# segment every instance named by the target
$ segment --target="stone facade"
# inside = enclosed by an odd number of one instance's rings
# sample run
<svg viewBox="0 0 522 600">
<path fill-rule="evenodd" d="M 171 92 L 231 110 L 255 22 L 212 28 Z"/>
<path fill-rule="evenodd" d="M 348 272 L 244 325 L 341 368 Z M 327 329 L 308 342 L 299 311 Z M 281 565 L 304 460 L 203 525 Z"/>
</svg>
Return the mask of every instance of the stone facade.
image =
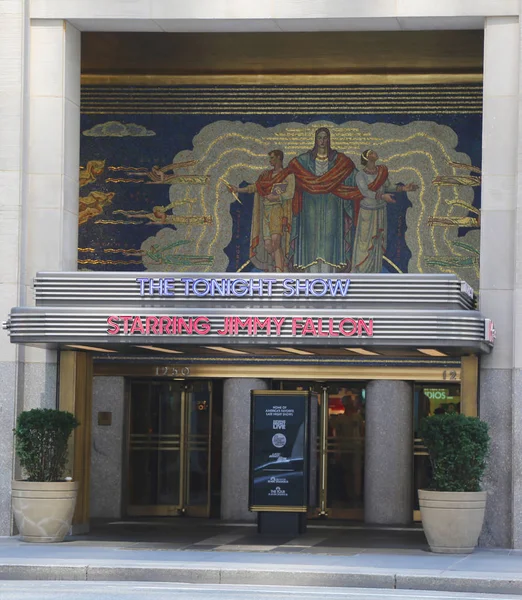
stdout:
<svg viewBox="0 0 522 600">
<path fill-rule="evenodd" d="M 352 30 L 450 29 L 485 28 L 482 219 L 481 223 L 480 310 L 496 323 L 497 341 L 493 354 L 481 360 L 480 415 L 489 422 L 493 435 L 492 453 L 486 483 L 490 499 L 482 541 L 483 545 L 522 548 L 522 510 L 520 504 L 522 479 L 520 370 L 522 366 L 521 305 L 522 277 L 520 211 L 522 201 L 519 123 L 520 106 L 519 75 L 521 65 L 519 3 L 515 0 L 437 0 L 384 0 L 376 4 L 337 0 L 326 3 L 282 0 L 274 5 L 231 2 L 199 0 L 181 5 L 163 0 L 85 2 L 81 0 L 6 0 L 0 4 L 0 20 L 6 33 L 0 43 L 0 220 L 2 226 L 0 245 L 3 259 L 0 269 L 0 314 L 7 315 L 11 307 L 32 304 L 31 279 L 38 270 L 74 270 L 77 265 L 80 72 L 80 31 L 229 31 L 258 32 Z M 48 407 L 56 405 L 56 354 L 51 351 L 13 347 L 4 334 L 0 338 L 0 535 L 10 535 L 9 493 L 14 461 L 11 431 L 17 411 L 37 406 Z M 236 508 L 223 506 L 235 515 Z"/>
</svg>

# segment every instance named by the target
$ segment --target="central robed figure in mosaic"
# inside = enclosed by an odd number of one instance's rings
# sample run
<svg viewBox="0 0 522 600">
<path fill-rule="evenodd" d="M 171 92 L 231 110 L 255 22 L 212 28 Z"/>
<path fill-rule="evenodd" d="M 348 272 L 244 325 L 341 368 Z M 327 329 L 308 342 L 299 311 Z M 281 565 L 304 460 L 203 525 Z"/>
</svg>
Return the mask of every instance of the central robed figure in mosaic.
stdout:
<svg viewBox="0 0 522 600">
<path fill-rule="evenodd" d="M 363 198 L 355 183 L 356 168 L 352 160 L 344 154 L 331 148 L 330 132 L 328 128 L 322 127 L 316 130 L 314 147 L 291 161 L 288 168 L 295 175 L 296 189 L 293 200 L 293 217 L 289 261 L 294 270 L 305 270 L 309 272 L 324 272 L 351 271 L 353 246 L 359 201 Z"/>
</svg>

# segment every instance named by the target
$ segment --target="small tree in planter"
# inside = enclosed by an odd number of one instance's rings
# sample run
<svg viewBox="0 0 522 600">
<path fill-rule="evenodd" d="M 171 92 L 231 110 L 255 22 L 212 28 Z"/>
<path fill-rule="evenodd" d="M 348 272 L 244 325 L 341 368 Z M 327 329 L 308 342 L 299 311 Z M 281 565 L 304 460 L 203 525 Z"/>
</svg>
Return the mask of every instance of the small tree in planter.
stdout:
<svg viewBox="0 0 522 600">
<path fill-rule="evenodd" d="M 79 424 L 75 417 L 69 412 L 50 409 L 35 409 L 20 413 L 15 430 L 16 452 L 26 479 L 12 482 L 12 504 L 16 524 L 24 541 L 45 542 L 62 541 L 70 528 L 76 500 L 78 486 L 77 482 L 63 481 L 67 459 L 68 441 L 72 432 Z"/>
<path fill-rule="evenodd" d="M 477 543 L 484 519 L 486 492 L 480 491 L 480 484 L 486 465 L 490 441 L 487 424 L 475 417 L 455 413 L 429 416 L 421 421 L 420 434 L 428 451 L 433 472 L 430 490 L 419 490 L 419 500 L 423 525 L 430 546 L 433 552 L 458 553 L 471 552 Z"/>
</svg>

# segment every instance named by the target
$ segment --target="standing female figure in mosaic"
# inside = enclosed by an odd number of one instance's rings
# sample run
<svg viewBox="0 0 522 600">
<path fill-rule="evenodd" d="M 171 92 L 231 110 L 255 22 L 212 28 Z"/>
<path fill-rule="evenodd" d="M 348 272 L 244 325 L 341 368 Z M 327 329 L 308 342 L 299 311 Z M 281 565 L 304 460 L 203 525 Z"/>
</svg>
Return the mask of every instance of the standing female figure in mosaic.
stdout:
<svg viewBox="0 0 522 600">
<path fill-rule="evenodd" d="M 380 158 L 374 150 L 368 149 L 361 154 L 361 163 L 363 167 L 355 177 L 357 186 L 363 198 L 360 205 L 356 231 L 353 258 L 353 272 L 381 273 L 383 258 L 386 252 L 387 236 L 387 204 L 396 202 L 392 192 L 401 192 L 416 191 L 419 187 L 414 183 L 394 185 L 390 183 L 388 176 L 388 168 L 384 165 L 377 165 L 376 161 Z"/>
</svg>

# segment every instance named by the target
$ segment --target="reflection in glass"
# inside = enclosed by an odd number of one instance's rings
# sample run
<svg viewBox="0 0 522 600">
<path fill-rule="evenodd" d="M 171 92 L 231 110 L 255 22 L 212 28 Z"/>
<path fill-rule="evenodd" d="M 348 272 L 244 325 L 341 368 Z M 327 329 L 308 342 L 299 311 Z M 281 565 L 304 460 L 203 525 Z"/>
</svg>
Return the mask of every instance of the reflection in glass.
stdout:
<svg viewBox="0 0 522 600">
<path fill-rule="evenodd" d="M 364 398 L 363 389 L 359 387 L 352 387 L 347 384 L 343 384 L 329 389 L 328 458 L 328 507 L 334 509 L 362 509 L 363 505 L 364 448 L 365 434 L 364 407 Z"/>
<path fill-rule="evenodd" d="M 425 417 L 436 414 L 455 413 L 460 413 L 460 384 L 438 384 L 430 383 L 415 385 L 414 392 L 414 483 L 413 487 L 414 493 L 414 510 L 419 510 L 419 506 L 417 490 L 429 488 L 431 480 L 431 467 L 428 454 L 419 436 L 420 421 Z"/>
<path fill-rule="evenodd" d="M 211 415 L 209 382 L 192 382 L 188 395 L 188 484 L 188 506 L 206 506 L 209 501 L 209 467 Z"/>
</svg>

